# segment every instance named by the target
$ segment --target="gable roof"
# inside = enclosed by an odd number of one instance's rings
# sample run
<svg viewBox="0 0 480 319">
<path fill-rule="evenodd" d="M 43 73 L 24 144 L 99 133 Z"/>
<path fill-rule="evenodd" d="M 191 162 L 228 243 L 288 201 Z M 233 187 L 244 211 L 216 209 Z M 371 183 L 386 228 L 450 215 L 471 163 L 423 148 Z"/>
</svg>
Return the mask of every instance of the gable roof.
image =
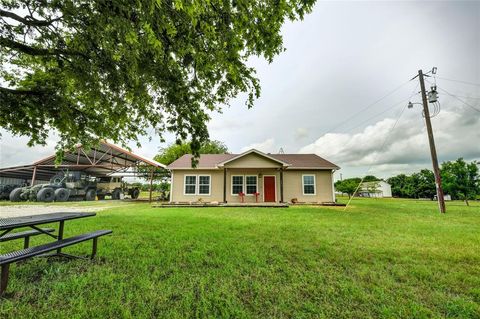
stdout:
<svg viewBox="0 0 480 319">
<path fill-rule="evenodd" d="M 285 167 L 291 165 L 277 158 L 271 156 L 271 154 L 266 154 L 255 149 L 252 149 L 237 155 L 231 158 L 217 164 L 218 167 L 222 167 L 227 163 L 231 162 L 244 156 L 254 153 L 278 163 Z"/>
<path fill-rule="evenodd" d="M 253 152 L 266 157 L 283 164 L 288 169 L 337 169 L 341 168 L 315 154 L 265 154 L 255 150 L 251 150 L 241 154 L 201 154 L 196 168 L 201 169 L 216 169 L 223 166 L 226 163 L 251 153 Z M 187 153 L 166 167 L 169 169 L 192 169 L 191 164 L 192 155 Z"/>
</svg>

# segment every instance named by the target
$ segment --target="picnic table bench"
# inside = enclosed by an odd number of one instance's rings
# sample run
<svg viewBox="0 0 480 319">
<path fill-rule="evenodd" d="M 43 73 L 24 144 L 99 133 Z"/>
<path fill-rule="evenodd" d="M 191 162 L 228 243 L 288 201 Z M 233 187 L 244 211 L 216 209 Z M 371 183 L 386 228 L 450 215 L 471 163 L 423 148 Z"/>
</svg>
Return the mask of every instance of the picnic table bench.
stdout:
<svg viewBox="0 0 480 319">
<path fill-rule="evenodd" d="M 24 239 L 24 249 L 0 255 L 1 276 L 0 281 L 0 297 L 6 289 L 8 282 L 10 264 L 16 262 L 39 256 L 59 256 L 73 258 L 83 258 L 81 257 L 62 253 L 60 249 L 90 240 L 93 240 L 91 258 L 95 257 L 97 250 L 97 241 L 99 237 L 112 233 L 112 230 L 100 230 L 63 239 L 65 221 L 81 218 L 95 216 L 95 213 L 54 213 L 52 214 L 46 214 L 9 218 L 0 218 L 0 242 L 3 242 L 18 239 Z M 29 237 L 35 236 L 45 234 L 57 240 L 55 241 L 37 246 L 29 247 Z M 39 228 L 40 225 L 54 222 L 59 222 L 58 235 L 53 235 L 54 229 L 50 228 Z M 33 229 L 14 233 L 10 231 L 23 227 L 29 227 Z M 47 255 L 50 251 L 55 253 Z"/>
<path fill-rule="evenodd" d="M 5 235 L 1 237 L 0 238 L 0 242 L 4 242 L 23 238 L 24 240 L 24 248 L 28 248 L 29 246 L 29 241 L 30 237 L 34 236 L 39 235 L 46 232 L 50 233 L 54 232 L 54 228 L 49 228 L 47 229 L 45 228 L 40 230 L 29 230 L 21 232 L 11 233 Z"/>
</svg>

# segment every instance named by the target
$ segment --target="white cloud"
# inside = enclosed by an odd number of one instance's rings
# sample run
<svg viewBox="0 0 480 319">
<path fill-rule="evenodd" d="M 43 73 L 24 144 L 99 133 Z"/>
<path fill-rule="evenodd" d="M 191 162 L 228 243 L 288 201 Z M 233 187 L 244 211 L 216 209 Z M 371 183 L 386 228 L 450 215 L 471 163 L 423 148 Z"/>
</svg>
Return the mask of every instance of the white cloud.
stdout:
<svg viewBox="0 0 480 319">
<path fill-rule="evenodd" d="M 47 145 L 43 146 L 37 145 L 38 146 L 28 147 L 27 144 L 30 138 L 23 136 L 14 136 L 2 128 L 0 131 L 1 136 L 0 139 L 0 167 L 12 166 L 26 164 L 30 164 L 33 162 L 49 156 L 55 153 L 55 147 L 58 141 L 57 136 L 50 136 L 47 140 Z"/>
<path fill-rule="evenodd" d="M 315 153 L 330 160 L 343 167 L 354 166 L 376 166 L 374 171 L 383 172 L 409 171 L 413 167 L 417 168 L 430 161 L 430 154 L 426 130 L 418 111 L 408 113 L 407 109 L 394 130 L 391 130 L 396 120 L 387 118 L 365 128 L 359 133 L 331 133 L 323 135 L 314 142 L 301 148 L 299 153 Z M 440 161 L 455 159 L 461 157 L 468 159 L 480 159 L 480 113 L 473 112 L 469 109 L 463 107 L 443 111 L 436 117 L 432 119 L 437 151 Z"/>
<path fill-rule="evenodd" d="M 306 138 L 308 135 L 308 130 L 306 128 L 300 127 L 295 130 L 295 140 L 300 140 Z"/>
<path fill-rule="evenodd" d="M 275 145 L 275 139 L 273 138 L 269 138 L 261 142 L 257 143 L 253 143 L 249 145 L 242 148 L 241 147 L 241 152 L 243 152 L 247 151 L 251 149 L 255 149 L 265 153 L 276 153 L 278 150 L 276 146 Z"/>
</svg>

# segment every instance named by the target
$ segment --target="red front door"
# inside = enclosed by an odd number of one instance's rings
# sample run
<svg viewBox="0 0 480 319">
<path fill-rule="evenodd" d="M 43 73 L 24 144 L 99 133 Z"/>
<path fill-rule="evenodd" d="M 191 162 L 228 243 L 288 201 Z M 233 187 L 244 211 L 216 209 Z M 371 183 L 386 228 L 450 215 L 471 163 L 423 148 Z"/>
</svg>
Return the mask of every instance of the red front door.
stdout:
<svg viewBox="0 0 480 319">
<path fill-rule="evenodd" d="M 263 182 L 264 190 L 264 201 L 267 202 L 275 202 L 276 198 L 275 197 L 275 176 L 264 176 L 264 184 Z"/>
</svg>

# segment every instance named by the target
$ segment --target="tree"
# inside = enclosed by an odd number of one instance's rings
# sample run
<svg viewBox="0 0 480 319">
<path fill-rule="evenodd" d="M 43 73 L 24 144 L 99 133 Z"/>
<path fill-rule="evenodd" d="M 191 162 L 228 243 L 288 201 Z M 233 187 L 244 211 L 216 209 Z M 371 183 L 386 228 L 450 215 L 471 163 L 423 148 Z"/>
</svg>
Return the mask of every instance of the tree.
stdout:
<svg viewBox="0 0 480 319">
<path fill-rule="evenodd" d="M 73 147 L 76 143 L 91 145 L 104 138 L 123 145 L 132 140 L 139 144 L 139 138 L 154 128 L 161 137 L 164 131 L 174 132 L 181 141 L 191 137 L 191 151 L 198 156 L 201 143 L 209 139 L 206 123 L 209 118 L 208 112 L 218 110 L 241 92 L 246 92 L 248 97 L 246 103 L 249 108 L 260 94 L 260 85 L 253 68 L 246 65 L 251 56 L 261 56 L 270 62 L 283 50 L 281 28 L 285 21 L 302 19 L 312 8 L 315 0 L 251 1 L 220 0 L 202 1 L 174 0 L 153 1 L 149 0 L 53 0 L 41 1 L 19 0 L 0 0 L 0 126 L 17 135 L 30 136 L 29 145 L 45 144 L 49 133 L 56 132 L 60 141 L 57 148 L 60 155 L 65 147 Z"/>
<path fill-rule="evenodd" d="M 415 184 L 413 186 L 416 192 L 418 198 L 429 198 L 433 200 L 436 194 L 435 178 L 433 171 L 427 169 L 423 169 L 418 173 L 413 174 L 413 179 Z"/>
<path fill-rule="evenodd" d="M 427 169 L 422 169 L 420 172 L 414 173 L 410 176 L 404 174 L 400 174 L 396 176 L 390 178 L 386 181 L 392 186 L 392 195 L 394 196 L 406 198 L 429 198 L 433 200 L 436 194 L 435 181 L 434 175 L 432 171 Z"/>
<path fill-rule="evenodd" d="M 354 195 L 355 192 L 358 187 L 361 180 L 360 178 L 349 178 L 351 179 L 347 179 L 340 181 L 335 182 L 335 189 L 340 192 L 348 194 L 349 198 Z"/>
<path fill-rule="evenodd" d="M 161 149 L 159 154 L 154 157 L 155 160 L 163 164 L 168 165 L 170 164 L 182 156 L 186 154 L 192 154 L 192 150 L 191 143 L 188 142 L 184 142 L 179 144 L 172 144 L 166 147 Z M 224 154 L 228 152 L 227 146 L 221 141 L 214 140 L 212 141 L 207 141 L 201 144 L 199 152 L 201 154 Z"/>
<path fill-rule="evenodd" d="M 380 181 L 380 179 L 373 175 L 366 175 L 363 179 L 364 182 L 371 182 Z"/>
<path fill-rule="evenodd" d="M 476 161 L 467 164 L 462 157 L 453 162 L 449 161 L 442 163 L 441 168 L 441 174 L 443 187 L 446 194 L 450 194 L 453 199 L 465 200 L 465 204 L 469 205 L 468 200 L 473 199 L 480 193 L 480 179 L 478 165 Z"/>
<path fill-rule="evenodd" d="M 392 196 L 404 198 L 405 197 L 411 197 L 407 195 L 406 188 L 409 182 L 409 176 L 408 176 L 404 174 L 399 174 L 399 175 L 388 178 L 387 181 L 391 186 L 392 192 Z"/>
</svg>

